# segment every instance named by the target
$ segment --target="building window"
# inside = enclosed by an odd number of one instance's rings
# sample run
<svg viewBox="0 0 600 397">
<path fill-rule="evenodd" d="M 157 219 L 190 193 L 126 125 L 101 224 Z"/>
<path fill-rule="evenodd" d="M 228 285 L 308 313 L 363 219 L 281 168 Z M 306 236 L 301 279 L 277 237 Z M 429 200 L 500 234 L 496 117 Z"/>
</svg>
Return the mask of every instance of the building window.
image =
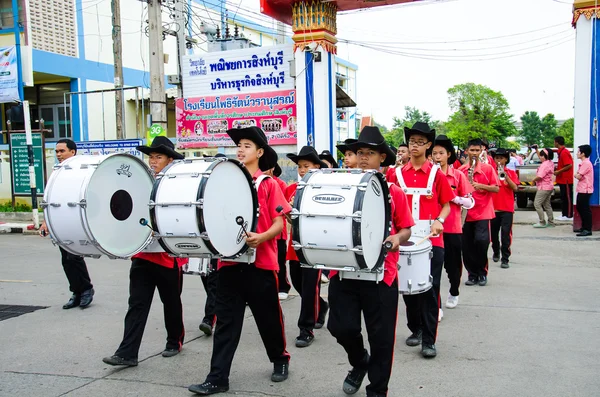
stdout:
<svg viewBox="0 0 600 397">
<path fill-rule="evenodd" d="M 33 48 L 41 50 L 74 57 L 77 56 L 77 40 L 75 16 L 75 7 L 74 0 L 30 0 L 30 22 Z"/>
</svg>

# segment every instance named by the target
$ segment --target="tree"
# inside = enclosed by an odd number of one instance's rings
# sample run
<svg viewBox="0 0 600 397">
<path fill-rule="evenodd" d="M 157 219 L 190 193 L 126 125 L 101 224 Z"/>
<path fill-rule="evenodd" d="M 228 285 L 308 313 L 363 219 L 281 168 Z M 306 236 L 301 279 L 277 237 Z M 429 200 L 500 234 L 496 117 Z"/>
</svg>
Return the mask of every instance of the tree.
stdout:
<svg viewBox="0 0 600 397">
<path fill-rule="evenodd" d="M 555 118 L 554 114 L 548 113 L 541 121 L 542 140 L 545 147 L 553 147 L 554 137 L 557 136 L 557 122 Z"/>
<path fill-rule="evenodd" d="M 445 126 L 448 135 L 456 145 L 465 146 L 469 139 L 482 138 L 490 143 L 503 144 L 506 138 L 517 132 L 512 119 L 513 116 L 509 113 L 509 106 L 508 102 L 501 92 L 494 91 L 488 87 L 471 83 L 467 83 L 454 86 L 448 90 L 450 108 L 453 112 Z"/>
<path fill-rule="evenodd" d="M 568 119 L 562 124 L 558 130 L 557 135 L 563 136 L 565 139 L 565 145 L 571 149 L 574 145 L 574 118 L 569 118 L 571 119 Z"/>
<path fill-rule="evenodd" d="M 431 116 L 428 112 L 420 110 L 414 107 L 404 106 L 405 114 L 403 118 L 394 117 L 392 130 L 383 135 L 388 143 L 396 147 L 400 144 L 404 142 L 404 127 L 412 127 L 417 122 L 427 122 L 431 128 L 435 128 L 437 134 L 442 133 L 438 130 L 442 124 L 441 122 L 432 120 Z"/>
<path fill-rule="evenodd" d="M 542 130 L 542 122 L 537 112 L 533 111 L 526 111 L 521 117 L 522 127 L 519 136 L 521 140 L 525 145 L 530 146 L 534 144 L 539 144 L 543 141 Z"/>
</svg>

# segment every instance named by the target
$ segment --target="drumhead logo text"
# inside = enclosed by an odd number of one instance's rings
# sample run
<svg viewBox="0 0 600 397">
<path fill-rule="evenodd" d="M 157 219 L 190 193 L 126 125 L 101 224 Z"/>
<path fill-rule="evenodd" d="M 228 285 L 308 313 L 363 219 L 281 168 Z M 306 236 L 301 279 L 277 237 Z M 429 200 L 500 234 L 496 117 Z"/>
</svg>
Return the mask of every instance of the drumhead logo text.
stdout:
<svg viewBox="0 0 600 397">
<path fill-rule="evenodd" d="M 246 236 L 245 231 L 243 230 L 247 230 L 248 226 L 248 222 L 246 221 L 243 226 L 243 227 L 241 226 L 238 234 L 236 240 L 236 245 L 238 245 L 243 241 Z"/>
<path fill-rule="evenodd" d="M 130 170 L 131 165 L 121 164 L 120 168 L 116 170 L 116 173 L 119 175 L 126 175 L 127 177 L 131 177 L 132 175 L 131 171 Z"/>
<path fill-rule="evenodd" d="M 379 185 L 374 181 L 372 181 L 371 184 L 373 192 L 378 196 L 381 196 L 381 189 Z"/>
<path fill-rule="evenodd" d="M 180 249 L 184 249 L 193 250 L 200 249 L 201 247 L 200 245 L 192 243 L 178 243 L 174 246 Z"/>
<path fill-rule="evenodd" d="M 332 194 L 320 194 L 322 195 L 317 195 L 312 197 L 312 200 L 318 203 L 323 204 L 337 204 L 341 203 L 345 201 L 345 199 L 343 196 Z"/>
</svg>

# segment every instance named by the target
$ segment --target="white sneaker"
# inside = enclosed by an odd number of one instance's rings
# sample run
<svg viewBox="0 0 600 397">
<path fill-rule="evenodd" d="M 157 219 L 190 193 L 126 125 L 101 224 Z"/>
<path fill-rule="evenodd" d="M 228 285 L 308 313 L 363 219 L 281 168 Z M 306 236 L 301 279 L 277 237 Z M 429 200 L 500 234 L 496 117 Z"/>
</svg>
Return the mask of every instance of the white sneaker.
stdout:
<svg viewBox="0 0 600 397">
<path fill-rule="evenodd" d="M 279 300 L 286 300 L 288 297 L 289 296 L 288 293 L 282 292 L 281 292 L 278 294 Z"/>
<path fill-rule="evenodd" d="M 459 298 L 458 296 L 454 296 L 450 294 L 449 293 L 445 306 L 450 309 L 455 308 L 458 304 Z"/>
<path fill-rule="evenodd" d="M 439 309 L 438 320 L 438 322 L 441 322 L 443 318 L 444 314 L 443 316 L 443 311 L 440 307 Z"/>
<path fill-rule="evenodd" d="M 321 274 L 321 278 L 320 282 L 323 284 L 325 284 L 329 283 L 329 279 L 325 274 Z"/>
<path fill-rule="evenodd" d="M 555 220 L 562 221 L 568 221 L 573 219 L 571 218 L 569 218 L 565 216 L 560 216 L 556 218 L 555 219 Z"/>
<path fill-rule="evenodd" d="M 571 218 L 567 217 L 566 220 L 567 221 L 573 221 L 573 217 L 569 217 Z"/>
</svg>

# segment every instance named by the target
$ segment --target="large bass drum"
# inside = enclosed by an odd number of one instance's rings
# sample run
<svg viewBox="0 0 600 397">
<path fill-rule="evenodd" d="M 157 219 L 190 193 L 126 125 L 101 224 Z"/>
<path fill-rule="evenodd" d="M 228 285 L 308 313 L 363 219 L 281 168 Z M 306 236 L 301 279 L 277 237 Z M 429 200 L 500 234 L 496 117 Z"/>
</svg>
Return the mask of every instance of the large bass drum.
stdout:
<svg viewBox="0 0 600 397">
<path fill-rule="evenodd" d="M 219 256 L 227 258 L 237 258 L 243 256 L 249 248 L 245 242 L 244 230 L 255 231 L 258 217 L 258 199 L 252 178 L 244 166 L 238 161 L 225 158 L 205 158 L 175 161 L 161 173 L 156 181 L 151 195 L 150 212 L 152 224 L 161 245 L 167 253 L 180 257 L 196 257 Z"/>
<path fill-rule="evenodd" d="M 376 271 L 383 267 L 385 252 L 382 244 L 390 232 L 391 209 L 389 201 L 389 190 L 382 175 L 376 171 L 348 170 L 326 170 L 311 170 L 298 185 L 292 212 L 293 224 L 293 244 L 300 262 L 317 268 L 353 271 Z"/>
<path fill-rule="evenodd" d="M 76 255 L 96 257 L 106 255 L 111 258 L 128 258 L 144 249 L 151 240 L 151 228 L 140 226 L 139 219 L 149 217 L 148 204 L 154 181 L 150 168 L 142 160 L 127 154 L 118 153 L 104 156 L 82 155 L 71 157 L 55 167 L 47 184 L 42 205 L 47 226 L 53 241 L 66 250 Z"/>
</svg>

